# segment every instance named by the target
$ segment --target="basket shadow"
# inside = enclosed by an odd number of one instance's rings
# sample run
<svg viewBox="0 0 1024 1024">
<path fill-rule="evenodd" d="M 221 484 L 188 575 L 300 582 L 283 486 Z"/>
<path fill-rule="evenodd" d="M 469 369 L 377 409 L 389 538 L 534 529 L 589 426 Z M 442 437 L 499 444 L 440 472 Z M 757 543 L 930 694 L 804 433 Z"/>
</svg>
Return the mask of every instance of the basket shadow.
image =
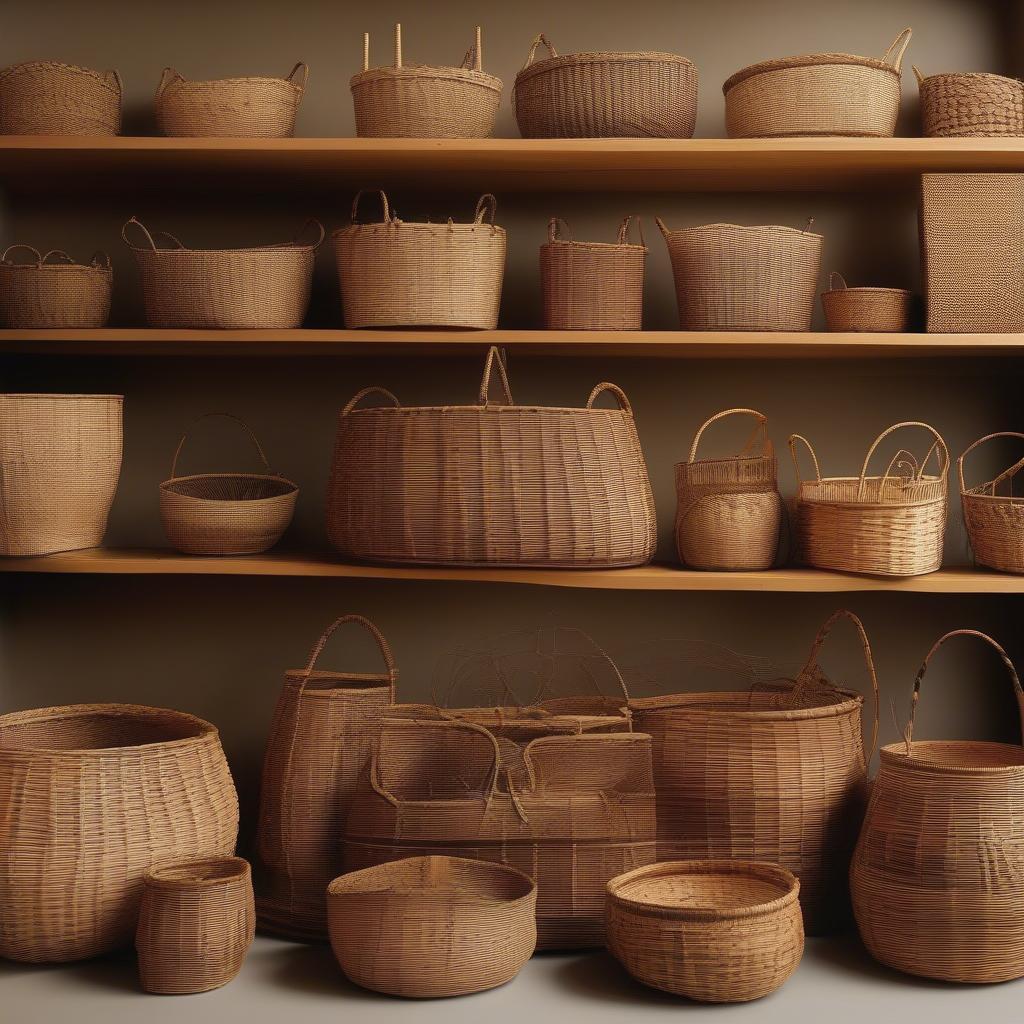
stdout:
<svg viewBox="0 0 1024 1024">
<path fill-rule="evenodd" d="M 554 975 L 558 982 L 566 987 L 575 996 L 585 997 L 603 1003 L 619 1003 L 635 1007 L 641 1004 L 681 1007 L 687 1005 L 690 1001 L 644 985 L 632 978 L 610 953 L 603 950 L 584 954 L 574 954 L 540 953 L 541 957 L 557 957 L 561 962 L 555 965 Z"/>
<path fill-rule="evenodd" d="M 42 980 L 50 973 L 73 976 L 75 985 L 139 994 L 143 992 L 138 979 L 134 949 L 123 949 L 94 959 L 57 963 L 24 963 L 0 959 L 0 983 L 6 977 L 33 975 Z"/>
<path fill-rule="evenodd" d="M 325 944 L 308 945 L 296 944 L 285 947 L 266 959 L 275 984 L 301 993 L 370 1001 L 387 998 L 359 987 L 348 980 L 340 969 L 329 946 Z"/>
<path fill-rule="evenodd" d="M 853 933 L 809 940 L 805 957 L 810 953 L 815 962 L 872 980 L 911 987 L 941 990 L 964 987 L 958 984 L 903 973 L 874 960 L 863 945 L 857 935 Z"/>
</svg>

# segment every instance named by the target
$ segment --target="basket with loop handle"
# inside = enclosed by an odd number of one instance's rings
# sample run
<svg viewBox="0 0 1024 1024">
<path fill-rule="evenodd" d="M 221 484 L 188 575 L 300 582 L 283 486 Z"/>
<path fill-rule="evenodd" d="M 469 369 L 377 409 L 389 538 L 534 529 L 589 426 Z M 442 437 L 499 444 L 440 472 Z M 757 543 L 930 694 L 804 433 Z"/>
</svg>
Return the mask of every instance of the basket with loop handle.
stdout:
<svg viewBox="0 0 1024 1024">
<path fill-rule="evenodd" d="M 964 463 L 970 453 L 983 444 L 1001 438 L 1012 438 L 1024 442 L 1024 434 L 1013 432 L 996 432 L 977 439 L 959 458 L 957 464 L 963 515 L 972 550 L 977 563 L 1003 572 L 1024 573 L 1024 496 L 1014 496 L 1014 482 L 1024 468 L 1024 459 L 1019 459 L 991 479 L 968 488 L 964 474 Z M 1008 493 L 999 493 L 1002 487 Z"/>
<path fill-rule="evenodd" d="M 821 298 L 827 329 L 834 332 L 854 332 L 899 333 L 906 332 L 911 326 L 914 298 L 911 292 L 905 289 L 877 287 L 849 287 L 841 273 L 831 272 L 828 290 L 822 293 Z"/>
<path fill-rule="evenodd" d="M 1024 747 L 1016 744 L 973 741 L 915 741 L 914 724 L 924 676 L 938 650 L 951 639 L 965 637 L 979 640 L 993 648 L 1010 680 L 1018 704 L 1024 714 L 1024 695 L 1016 670 L 1003 648 L 984 632 L 960 628 L 944 635 L 932 647 L 918 672 L 904 741 L 881 748 L 879 770 L 851 869 L 851 892 L 860 935 L 869 952 L 883 964 L 908 973 L 945 981 L 975 984 L 1007 981 L 1024 976 L 1024 817 Z"/>
<path fill-rule="evenodd" d="M 919 87 L 922 134 L 926 137 L 988 137 L 1024 135 L 1024 83 L 1015 79 L 988 73 L 946 73 L 924 77 L 915 65 L 913 69 Z"/>
<path fill-rule="evenodd" d="M 212 473 L 178 476 L 178 462 L 189 433 L 182 434 L 173 458 L 170 478 L 159 485 L 159 500 L 161 521 L 169 543 L 183 553 L 203 555 L 240 555 L 261 553 L 276 544 L 291 522 L 298 493 L 297 484 L 272 472 L 263 450 L 251 428 L 239 418 L 225 413 L 212 413 L 199 417 L 196 423 L 211 417 L 223 418 L 235 423 L 247 433 L 264 468 L 264 473 Z"/>
<path fill-rule="evenodd" d="M 116 70 L 101 72 L 54 61 L 30 61 L 0 69 L 0 134 L 117 136 L 120 132 L 122 83 Z"/>
<path fill-rule="evenodd" d="M 112 273 L 109 257 L 104 252 L 97 252 L 88 264 L 76 264 L 64 250 L 50 250 L 44 254 L 27 244 L 15 244 L 6 248 L 0 256 L 0 326 L 18 329 L 100 328 L 105 326 L 109 317 L 111 301 Z M 17 252 L 29 253 L 34 260 L 28 262 L 17 262 L 11 255 Z"/>
</svg>

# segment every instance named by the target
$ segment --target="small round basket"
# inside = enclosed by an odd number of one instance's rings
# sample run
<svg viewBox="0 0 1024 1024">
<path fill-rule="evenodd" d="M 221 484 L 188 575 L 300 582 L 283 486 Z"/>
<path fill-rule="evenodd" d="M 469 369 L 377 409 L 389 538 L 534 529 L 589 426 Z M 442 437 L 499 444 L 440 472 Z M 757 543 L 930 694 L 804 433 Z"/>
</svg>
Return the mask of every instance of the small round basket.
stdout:
<svg viewBox="0 0 1024 1024">
<path fill-rule="evenodd" d="M 820 295 L 828 331 L 836 332 L 904 333 L 911 327 L 914 299 L 911 292 L 904 289 L 876 287 L 848 287 L 841 273 L 833 272 L 830 277 L 830 289 Z"/>
<path fill-rule="evenodd" d="M 799 882 L 791 872 L 771 863 L 735 860 L 693 860 L 656 863 L 615 877 L 607 885 L 608 948 L 632 976 L 652 987 L 703 1002 L 745 1002 L 765 996 L 780 987 L 798 967 L 803 952 L 804 934 L 799 901 Z"/>
<path fill-rule="evenodd" d="M 11 66 L 0 71 L 0 134 L 116 136 L 120 133 L 122 82 L 116 70 L 101 72 L 53 61 L 33 61 Z"/>
<path fill-rule="evenodd" d="M 43 254 L 25 243 L 8 246 L 0 256 L 0 325 L 7 328 L 21 329 L 102 328 L 108 321 L 111 303 L 112 271 L 109 258 L 105 253 L 97 252 L 88 265 L 77 264 L 63 250 L 51 250 Z M 15 250 L 23 250 L 34 256 L 34 262 L 16 263 L 9 257 Z"/>
<path fill-rule="evenodd" d="M 1024 468 L 1024 459 L 1020 459 L 991 479 L 968 488 L 964 477 L 964 462 L 971 452 L 989 441 L 1001 438 L 1013 438 L 1024 442 L 1024 434 L 1013 432 L 997 432 L 985 436 L 974 442 L 959 458 L 957 464 L 964 520 L 976 563 L 1000 571 L 1019 574 L 1024 573 L 1024 496 L 1013 496 L 1014 480 Z M 997 493 L 1000 487 L 1007 488 L 1008 494 Z"/>
<path fill-rule="evenodd" d="M 927 137 L 987 137 L 1024 135 L 1024 82 L 990 73 L 945 73 L 925 77 L 914 67 L 919 87 L 922 134 Z"/>
</svg>

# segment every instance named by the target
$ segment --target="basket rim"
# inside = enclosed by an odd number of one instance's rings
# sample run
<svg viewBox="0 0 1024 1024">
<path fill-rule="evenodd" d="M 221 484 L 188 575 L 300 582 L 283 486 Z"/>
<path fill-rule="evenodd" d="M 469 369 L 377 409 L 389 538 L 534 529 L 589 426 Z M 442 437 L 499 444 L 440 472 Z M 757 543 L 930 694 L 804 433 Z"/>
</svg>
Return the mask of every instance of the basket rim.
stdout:
<svg viewBox="0 0 1024 1024">
<path fill-rule="evenodd" d="M 1019 79 L 990 72 L 961 72 L 951 71 L 931 74 L 923 77 L 919 83 L 919 88 L 934 80 L 950 78 L 961 79 L 977 79 L 996 80 L 1003 83 L 1024 87 L 1024 82 Z"/>
<path fill-rule="evenodd" d="M 578 53 L 564 54 L 547 57 L 532 63 L 518 72 L 515 79 L 516 86 L 539 74 L 550 72 L 564 66 L 575 64 L 593 65 L 598 64 L 642 63 L 659 64 L 673 64 L 685 68 L 696 70 L 692 61 L 681 55 L 657 51 L 583 51 Z"/>
<path fill-rule="evenodd" d="M 961 491 L 961 498 L 978 499 L 987 504 L 1013 506 L 1018 507 L 1024 505 L 1024 496 L 998 495 L 982 493 L 980 489 L 989 485 L 992 481 L 989 481 Z"/>
<path fill-rule="evenodd" d="M 757 463 L 763 463 L 771 465 L 777 469 L 778 456 L 773 451 L 771 455 L 731 456 L 712 458 L 699 458 L 692 461 L 684 459 L 674 464 L 676 469 L 682 468 L 689 469 L 693 467 L 707 467 L 715 465 L 731 465 L 739 463 L 750 465 Z"/>
<path fill-rule="evenodd" d="M 991 741 L 969 740 L 925 740 L 911 742 L 911 754 L 907 754 L 907 746 L 905 742 L 883 745 L 879 751 L 881 762 L 886 762 L 926 773 L 952 775 L 1011 776 L 1024 776 L 1024 749 L 1016 745 Z M 968 754 L 971 749 L 983 748 L 995 752 L 1002 751 L 1017 752 L 1020 763 L 997 766 L 981 766 L 941 764 L 921 757 L 913 756 L 914 748 L 941 747 Z"/>
<path fill-rule="evenodd" d="M 849 287 L 834 289 L 830 288 L 821 293 L 822 297 L 840 294 L 859 293 L 865 294 L 868 293 L 876 294 L 880 293 L 889 294 L 900 295 L 908 297 L 912 297 L 914 293 L 911 289 L 880 286 L 847 286 Z"/>
<path fill-rule="evenodd" d="M 215 473 L 193 474 L 169 478 L 158 484 L 161 494 L 172 494 L 176 497 L 201 503 L 230 505 L 234 507 L 245 505 L 256 505 L 274 502 L 297 495 L 299 490 L 298 485 L 289 479 L 276 474 L 219 472 Z M 232 499 L 228 498 L 210 498 L 189 494 L 183 494 L 169 490 L 170 485 L 212 479 L 236 480 L 240 479 L 281 482 L 288 485 L 291 489 L 283 493 L 259 498 Z"/>
<path fill-rule="evenodd" d="M 703 700 L 709 703 L 715 699 L 728 695 L 750 696 L 753 691 L 718 691 L 683 693 L 650 697 L 630 698 L 629 707 L 634 714 L 646 715 L 660 713 L 682 714 L 694 716 L 717 716 L 757 722 L 813 720 L 844 716 L 854 711 L 860 712 L 865 702 L 864 694 L 836 686 L 834 692 L 846 699 L 834 703 L 802 708 L 785 709 L 701 708 L 688 707 L 688 703 Z M 678 704 L 657 703 L 677 700 Z M 642 719 L 636 723 L 642 731 Z"/>
<path fill-rule="evenodd" d="M 692 225 L 679 228 L 672 228 L 665 231 L 666 237 L 681 234 L 692 234 L 698 232 L 727 229 L 731 231 L 750 232 L 783 232 L 823 240 L 824 236 L 819 233 L 785 225 L 774 225 L 770 224 L 756 225 L 743 225 L 727 222 L 716 222 L 700 225 Z"/>
<path fill-rule="evenodd" d="M 584 241 L 571 239 L 551 239 L 541 244 L 541 249 L 561 246 L 600 250 L 604 251 L 611 250 L 634 250 L 646 254 L 648 250 L 647 244 L 623 242 Z"/>
<path fill-rule="evenodd" d="M 838 66 L 849 65 L 888 73 L 899 82 L 901 78 L 901 70 L 880 59 L 839 52 L 820 52 L 818 53 L 770 59 L 755 63 L 739 70 L 729 77 L 723 85 L 723 93 L 728 93 L 732 88 L 746 80 L 761 74 L 796 68 Z"/>
<path fill-rule="evenodd" d="M 375 81 L 422 78 L 433 79 L 443 79 L 468 85 L 476 86 L 500 93 L 503 89 L 503 81 L 496 76 L 470 68 L 462 68 L 440 65 L 410 64 L 398 68 L 386 66 L 380 66 L 356 73 L 349 80 L 350 89 L 354 90 L 361 86 Z"/>
<path fill-rule="evenodd" d="M 242 255 L 291 256 L 308 253 L 314 254 L 319 245 L 290 242 L 235 248 L 160 248 L 156 249 L 127 243 L 134 254 L 139 258 L 189 258 L 208 255 L 232 257 Z"/>
<path fill-rule="evenodd" d="M 480 229 L 489 236 L 500 235 L 505 237 L 505 229 L 499 225 L 486 222 L 428 221 L 429 222 L 407 221 L 398 218 L 385 221 L 352 222 L 331 232 L 330 237 L 335 243 L 343 237 L 360 229 L 378 229 L 382 228 L 392 231 L 399 228 L 428 229 L 433 233 L 456 231 L 474 233 Z"/>
<path fill-rule="evenodd" d="M 34 400 L 44 399 L 53 400 L 72 400 L 95 399 L 105 401 L 112 401 L 123 404 L 124 395 L 107 394 L 59 393 L 55 394 L 43 393 L 0 393 L 0 401 L 19 399 Z"/>
<path fill-rule="evenodd" d="M 630 411 L 620 408 L 592 407 L 583 406 L 573 407 L 522 405 L 475 405 L 466 404 L 462 405 L 416 406 L 375 406 L 357 407 L 347 412 L 339 411 L 339 418 L 344 419 L 359 414 L 371 413 L 406 414 L 472 412 L 496 414 L 521 413 L 595 414 L 607 414 L 624 416 L 631 420 L 635 418 Z"/>
<path fill-rule="evenodd" d="M 30 68 L 58 69 L 62 71 L 70 71 L 82 74 L 92 78 L 99 84 L 116 96 L 120 99 L 120 91 L 113 86 L 109 80 L 105 78 L 104 73 L 94 69 L 53 60 L 37 59 L 17 63 L 0 69 L 0 79 L 4 78 Z"/>
<path fill-rule="evenodd" d="M 152 866 L 143 877 L 147 887 L 171 890 L 186 890 L 214 888 L 234 883 L 249 876 L 251 869 L 249 862 L 243 858 L 236 856 L 219 856 L 169 860 L 160 862 Z M 192 870 L 198 871 L 210 867 L 222 867 L 230 871 L 214 877 L 194 877 L 190 878 L 174 877 L 170 873 Z"/>
<path fill-rule="evenodd" d="M 284 673 L 286 686 L 302 687 L 308 680 L 323 680 L 331 678 L 353 682 L 362 682 L 366 685 L 350 686 L 334 686 L 326 688 L 302 689 L 302 698 L 330 699 L 339 694 L 365 695 L 368 690 L 383 689 L 391 691 L 391 679 L 387 673 L 361 673 L 338 670 L 323 669 L 289 668 Z"/>
<path fill-rule="evenodd" d="M 248 76 L 243 75 L 212 79 L 189 79 L 182 76 L 181 82 L 169 95 L 174 96 L 179 95 L 190 86 L 201 87 L 211 87 L 232 86 L 244 84 L 285 86 L 301 96 L 304 90 L 293 82 L 279 76 L 260 76 L 256 75 Z M 168 95 L 167 90 L 157 97 L 156 103 L 163 102 Z"/>
<path fill-rule="evenodd" d="M 103 265 L 72 263 L 49 263 L 45 264 L 15 263 L 7 261 L 0 261 L 0 267 L 3 271 L 24 270 L 38 271 L 95 272 L 108 276 L 112 276 L 112 267 Z"/>
</svg>

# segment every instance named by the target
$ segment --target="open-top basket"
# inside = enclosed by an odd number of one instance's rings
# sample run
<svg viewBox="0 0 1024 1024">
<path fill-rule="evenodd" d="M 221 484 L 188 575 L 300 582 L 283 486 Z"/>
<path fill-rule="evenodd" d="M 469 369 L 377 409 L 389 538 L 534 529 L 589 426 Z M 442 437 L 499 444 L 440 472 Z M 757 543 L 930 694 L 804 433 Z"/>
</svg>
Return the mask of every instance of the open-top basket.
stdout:
<svg viewBox="0 0 1024 1024">
<path fill-rule="evenodd" d="M 919 85 L 922 134 L 927 137 L 971 137 L 1024 136 L 1024 83 L 1018 80 L 989 73 L 944 73 L 924 77 L 915 65 L 913 69 Z"/>
<path fill-rule="evenodd" d="M 0 71 L 0 134 L 116 136 L 120 133 L 122 82 L 116 70 L 102 72 L 54 61 L 30 61 L 7 67 Z"/>
<path fill-rule="evenodd" d="M 841 273 L 831 272 L 829 290 L 822 293 L 821 298 L 827 329 L 834 332 L 902 333 L 907 331 L 911 324 L 914 300 L 913 294 L 907 289 L 879 287 L 849 287 Z"/>
<path fill-rule="evenodd" d="M 8 328 L 25 329 L 100 328 L 105 326 L 109 316 L 111 300 L 112 272 L 109 258 L 105 253 L 97 252 L 89 264 L 76 264 L 65 251 L 54 249 L 43 254 L 27 244 L 10 245 L 0 256 L 0 325 Z M 10 253 L 21 249 L 33 255 L 34 262 L 18 263 L 10 258 Z"/>
<path fill-rule="evenodd" d="M 973 443 L 958 459 L 957 466 L 964 520 L 975 559 L 979 564 L 1005 572 L 1024 573 L 1024 496 L 1013 495 L 1014 480 L 1024 468 L 1024 459 L 1019 459 L 990 480 L 968 487 L 964 475 L 964 462 L 970 453 L 986 442 L 1000 438 L 1013 438 L 1024 441 L 1024 434 L 1013 432 L 998 432 L 984 436 Z M 1009 494 L 999 494 L 999 487 L 1007 487 Z"/>
</svg>

